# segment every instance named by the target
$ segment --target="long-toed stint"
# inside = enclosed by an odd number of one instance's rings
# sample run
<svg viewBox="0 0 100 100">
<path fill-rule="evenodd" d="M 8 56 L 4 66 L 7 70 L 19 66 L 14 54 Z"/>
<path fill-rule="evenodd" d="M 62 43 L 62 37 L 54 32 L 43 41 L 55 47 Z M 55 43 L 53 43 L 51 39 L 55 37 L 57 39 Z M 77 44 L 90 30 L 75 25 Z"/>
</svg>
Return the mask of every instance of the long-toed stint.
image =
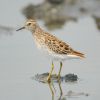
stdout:
<svg viewBox="0 0 100 100">
<path fill-rule="evenodd" d="M 42 29 L 40 27 L 37 23 L 36 20 L 30 19 L 28 19 L 23 27 L 22 27 L 15 31 L 23 30 L 21 29 L 27 29 L 32 32 L 32 34 L 34 38 L 36 44 L 39 49 L 40 47 L 40 49 L 45 51 L 49 53 L 47 54 L 50 55 L 53 57 L 51 69 L 49 74 L 47 78 L 47 81 L 50 82 L 51 77 L 54 67 L 53 60 L 55 59 L 59 61 L 60 63 L 60 68 L 58 74 L 58 79 L 60 79 L 60 75 L 62 67 L 62 61 L 67 59 L 68 58 L 84 58 L 84 54 L 74 50 L 69 46 L 70 45 L 66 43 L 61 40 L 60 40 L 56 37 L 47 32 L 46 32 Z"/>
</svg>

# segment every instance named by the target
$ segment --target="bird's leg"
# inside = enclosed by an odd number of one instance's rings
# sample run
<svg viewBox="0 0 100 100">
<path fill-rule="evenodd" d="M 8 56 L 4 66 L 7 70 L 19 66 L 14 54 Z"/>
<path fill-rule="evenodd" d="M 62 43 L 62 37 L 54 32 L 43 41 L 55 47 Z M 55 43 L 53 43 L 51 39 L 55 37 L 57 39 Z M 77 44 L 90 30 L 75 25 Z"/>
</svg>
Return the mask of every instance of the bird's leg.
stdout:
<svg viewBox="0 0 100 100">
<path fill-rule="evenodd" d="M 52 64 L 50 72 L 48 76 L 47 81 L 50 82 L 52 71 L 53 73 L 54 65 L 52 61 Z"/>
<path fill-rule="evenodd" d="M 63 63 L 62 65 L 62 62 L 60 62 L 60 67 L 58 75 L 58 80 L 60 80 L 60 75 Z"/>
</svg>

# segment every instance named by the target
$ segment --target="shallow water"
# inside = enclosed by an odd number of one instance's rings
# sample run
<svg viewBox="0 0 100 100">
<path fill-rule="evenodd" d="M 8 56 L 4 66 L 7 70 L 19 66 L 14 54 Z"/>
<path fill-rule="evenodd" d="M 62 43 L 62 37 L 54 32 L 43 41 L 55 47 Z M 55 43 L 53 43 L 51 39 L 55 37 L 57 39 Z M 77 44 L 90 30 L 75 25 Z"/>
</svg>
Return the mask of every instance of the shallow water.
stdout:
<svg viewBox="0 0 100 100">
<path fill-rule="evenodd" d="M 15 30 L 20 27 L 24 23 L 25 19 L 24 16 L 22 16 L 20 11 L 23 6 L 31 2 L 37 3 L 43 1 L 23 0 L 19 1 L 11 0 L 1 0 L 0 3 L 0 25 L 8 27 L 12 27 L 11 34 L 7 31 L 0 31 L 0 100 L 48 100 L 52 100 L 52 94 L 51 92 L 48 84 L 39 83 L 38 81 L 32 79 L 36 74 L 40 74 L 48 72 L 50 68 L 50 64 L 52 62 L 48 59 L 42 54 L 37 49 L 34 43 L 32 36 L 29 32 L 25 30 L 17 32 Z M 86 58 L 83 60 L 69 60 L 65 62 L 64 61 L 64 66 L 61 74 L 64 75 L 69 73 L 73 73 L 77 75 L 79 78 L 78 82 L 72 83 L 61 83 L 61 87 L 63 92 L 62 99 L 63 100 L 75 100 L 73 99 L 80 100 L 99 100 L 100 98 L 100 66 L 100 30 L 99 32 L 97 28 L 94 19 L 90 16 L 85 16 L 83 17 L 78 19 L 78 21 L 76 22 L 71 21 L 65 24 L 63 28 L 54 30 L 54 31 L 47 30 L 48 29 L 44 26 L 42 21 L 38 21 L 38 22 L 44 29 L 54 34 L 58 37 L 66 42 L 70 43 L 71 46 L 75 49 L 83 52 L 86 54 Z M 54 96 L 55 100 L 57 100 L 58 99 L 60 95 L 59 84 L 55 83 L 54 84 L 55 89 L 54 92 Z M 72 91 L 77 94 L 78 93 L 84 93 L 89 94 L 89 96 L 81 95 L 69 97 L 67 95 L 69 91 Z M 58 72 L 59 67 L 58 69 L 59 63 L 55 62 L 55 71 Z"/>
</svg>

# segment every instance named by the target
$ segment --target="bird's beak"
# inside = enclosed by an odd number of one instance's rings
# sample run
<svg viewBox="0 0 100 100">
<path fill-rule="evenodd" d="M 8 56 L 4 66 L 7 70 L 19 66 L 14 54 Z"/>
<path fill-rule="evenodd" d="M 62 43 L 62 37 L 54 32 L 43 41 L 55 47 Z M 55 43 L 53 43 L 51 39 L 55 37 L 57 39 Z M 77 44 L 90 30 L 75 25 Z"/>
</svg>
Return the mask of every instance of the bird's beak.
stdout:
<svg viewBox="0 0 100 100">
<path fill-rule="evenodd" d="M 22 27 L 18 29 L 15 31 L 23 30 L 21 29 L 25 29 L 25 27 Z"/>
</svg>

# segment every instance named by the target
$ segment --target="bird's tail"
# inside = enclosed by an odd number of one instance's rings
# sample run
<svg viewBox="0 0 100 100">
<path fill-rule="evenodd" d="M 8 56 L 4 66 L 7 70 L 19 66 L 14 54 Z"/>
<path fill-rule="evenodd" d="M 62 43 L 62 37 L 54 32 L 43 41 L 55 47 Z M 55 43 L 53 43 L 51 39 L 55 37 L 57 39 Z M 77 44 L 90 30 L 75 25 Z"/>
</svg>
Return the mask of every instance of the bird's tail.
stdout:
<svg viewBox="0 0 100 100">
<path fill-rule="evenodd" d="M 84 54 L 77 51 L 73 51 L 73 53 L 72 54 L 77 56 L 81 58 L 85 58 L 85 55 Z"/>
</svg>

